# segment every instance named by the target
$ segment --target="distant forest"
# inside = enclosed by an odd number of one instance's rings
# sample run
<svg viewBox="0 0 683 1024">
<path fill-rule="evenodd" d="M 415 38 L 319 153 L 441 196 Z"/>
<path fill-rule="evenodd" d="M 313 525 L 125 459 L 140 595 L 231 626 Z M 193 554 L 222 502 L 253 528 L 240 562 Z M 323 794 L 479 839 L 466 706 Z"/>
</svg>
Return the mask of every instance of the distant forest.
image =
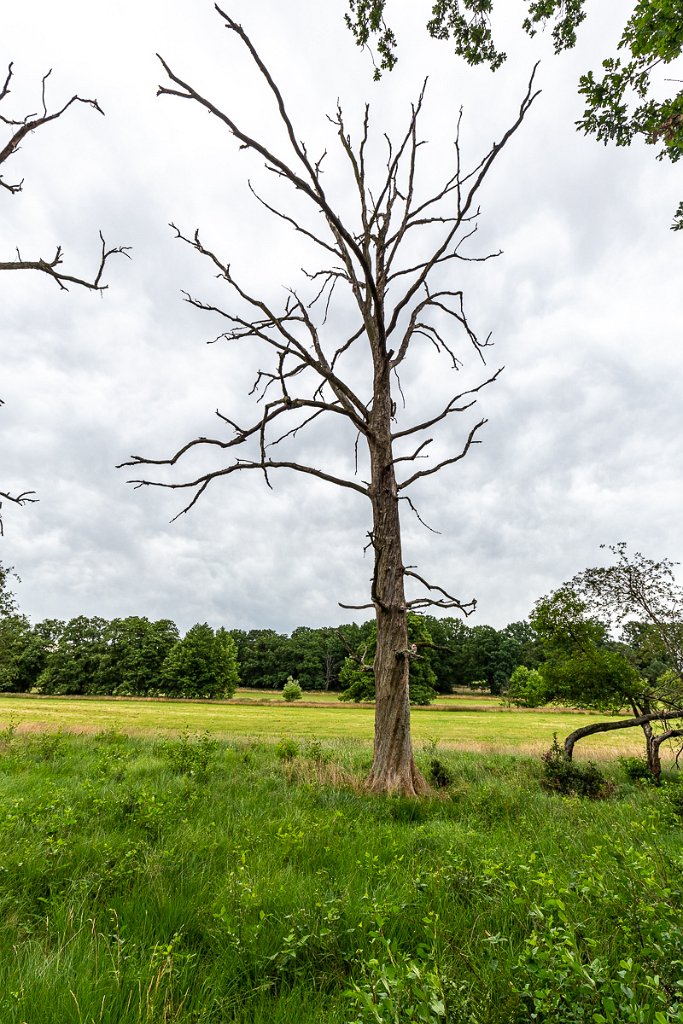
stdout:
<svg viewBox="0 0 683 1024">
<path fill-rule="evenodd" d="M 159 696 L 220 698 L 233 695 L 236 686 L 280 690 L 291 676 L 306 690 L 350 691 L 349 698 L 367 699 L 373 695 L 367 686 L 358 691 L 357 674 L 363 670 L 371 677 L 375 621 L 320 628 L 298 627 L 289 635 L 269 629 L 239 630 L 213 629 L 206 624 L 196 624 L 182 637 L 171 620 L 151 621 L 143 616 L 119 619 L 79 616 L 67 622 L 49 619 L 33 624 L 23 615 L 14 613 L 0 617 L 0 690 L 7 692 L 33 692 L 45 694 Z M 418 687 L 423 684 L 422 698 L 449 693 L 455 688 L 476 687 L 498 694 L 504 691 L 516 666 L 537 667 L 543 660 L 543 646 L 529 622 L 516 622 L 500 630 L 484 625 L 469 627 L 458 619 L 411 615 L 411 641 L 417 639 L 412 674 Z"/>
</svg>

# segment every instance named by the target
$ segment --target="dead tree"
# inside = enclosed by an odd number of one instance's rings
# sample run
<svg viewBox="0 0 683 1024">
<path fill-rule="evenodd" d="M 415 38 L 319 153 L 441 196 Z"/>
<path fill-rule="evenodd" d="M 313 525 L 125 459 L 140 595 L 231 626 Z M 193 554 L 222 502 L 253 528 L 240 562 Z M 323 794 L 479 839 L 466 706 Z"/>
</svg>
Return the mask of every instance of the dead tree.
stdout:
<svg viewBox="0 0 683 1024">
<path fill-rule="evenodd" d="M 134 485 L 190 489 L 191 497 L 180 514 L 189 510 L 214 480 L 253 470 L 263 473 L 267 485 L 274 471 L 284 469 L 306 474 L 356 492 L 372 504 L 372 527 L 368 538 L 375 560 L 369 604 L 341 606 L 374 609 L 377 625 L 374 762 L 367 783 L 370 791 L 417 795 L 428 789 L 414 762 L 410 732 L 408 610 L 433 607 L 471 611 L 475 602 L 463 603 L 403 563 L 399 506 L 413 484 L 459 462 L 476 442 L 485 418 L 465 429 L 459 450 L 429 459 L 434 428 L 474 407 L 479 392 L 498 378 L 498 369 L 473 388 L 460 391 L 425 417 L 405 425 L 399 373 L 414 343 L 430 342 L 455 371 L 461 364 L 448 330 L 455 326 L 482 360 L 489 340 L 480 341 L 467 320 L 462 290 L 443 281 L 445 271 L 467 258 L 462 246 L 476 231 L 478 193 L 494 161 L 521 124 L 534 99 L 532 77 L 513 124 L 471 171 L 463 170 L 456 136 L 454 165 L 442 186 L 426 198 L 418 196 L 419 119 L 424 97 L 424 87 L 396 146 L 386 137 L 387 154 L 379 182 L 370 182 L 370 120 L 367 106 L 358 142 L 354 146 L 339 105 L 330 120 L 338 136 L 341 159 L 345 159 L 357 211 L 355 224 L 339 215 L 323 184 L 322 159 L 313 160 L 297 135 L 277 84 L 242 27 L 217 6 L 224 23 L 244 45 L 273 97 L 289 142 L 287 156 L 280 155 L 249 133 L 160 59 L 168 80 L 157 93 L 192 101 L 210 113 L 245 148 L 265 159 L 266 168 L 288 184 L 319 215 L 316 228 L 254 193 L 267 210 L 307 238 L 330 261 L 321 269 L 305 273 L 312 293 L 306 299 L 293 289 L 281 309 L 247 289 L 229 263 L 196 232 L 186 236 L 173 225 L 177 237 L 195 249 L 229 290 L 229 309 L 186 294 L 188 303 L 223 319 L 226 327 L 221 339 L 258 345 L 272 360 L 259 371 L 253 388 L 261 407 L 252 423 L 240 424 L 217 412 L 226 436 L 193 438 L 168 458 L 133 457 L 123 466 L 173 466 L 196 451 L 229 455 L 231 460 L 189 479 L 135 479 Z M 330 416 L 351 425 L 356 437 L 356 474 L 345 477 L 335 471 L 280 454 L 291 441 Z M 330 307 L 344 288 L 353 305 L 356 326 L 343 337 L 334 322 Z M 364 391 L 351 385 L 360 358 L 366 360 Z M 429 256 L 415 256 L 411 244 L 416 231 L 421 243 L 429 242 Z M 406 598 L 406 580 L 425 589 L 421 597 Z M 366 457 L 368 480 L 361 479 L 358 458 Z"/>
<path fill-rule="evenodd" d="M 0 130 L 5 128 L 7 139 L 0 144 L 0 189 L 14 196 L 23 191 L 23 180 L 11 182 L 5 179 L 2 167 L 19 149 L 22 143 L 37 130 L 58 119 L 75 104 L 84 104 L 104 114 L 97 101 L 74 95 L 59 109 L 49 112 L 46 101 L 46 87 L 51 70 L 42 78 L 41 102 L 42 112 L 29 114 L 19 118 L 12 118 L 0 113 Z M 97 270 L 93 278 L 85 278 L 65 272 L 62 268 L 63 260 L 62 246 L 57 245 L 53 256 L 48 259 L 41 257 L 30 259 L 23 258 L 19 249 L 16 249 L 16 258 L 8 261 L 0 261 L 0 271 L 38 271 L 53 279 L 61 290 L 68 291 L 69 285 L 76 285 L 97 292 L 103 292 L 107 287 L 101 280 L 108 260 L 114 254 L 128 254 L 127 246 L 107 249 L 104 238 L 100 232 L 101 248 Z M 19 505 L 36 502 L 35 491 L 29 491 L 13 494 L 0 490 L 0 511 L 3 500 Z M 0 94 L 0 104 L 11 94 L 11 85 L 14 64 L 10 63 Z M 2 518 L 0 513 L 0 536 L 3 530 Z"/>
</svg>

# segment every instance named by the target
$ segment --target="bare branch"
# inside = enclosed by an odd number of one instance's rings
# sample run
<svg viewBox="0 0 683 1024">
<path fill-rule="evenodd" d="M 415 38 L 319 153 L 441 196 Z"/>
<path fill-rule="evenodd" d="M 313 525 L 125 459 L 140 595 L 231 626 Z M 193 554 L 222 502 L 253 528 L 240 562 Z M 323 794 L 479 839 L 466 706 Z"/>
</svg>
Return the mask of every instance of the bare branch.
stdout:
<svg viewBox="0 0 683 1024">
<path fill-rule="evenodd" d="M 399 500 L 405 500 L 422 526 L 423 526 L 430 532 L 436 535 L 441 535 L 441 532 L 429 526 L 420 515 L 411 498 L 407 495 L 401 495 Z"/>
<path fill-rule="evenodd" d="M 533 84 L 538 64 L 536 64 L 531 75 L 526 94 L 521 104 L 517 118 L 498 143 L 494 143 L 490 150 L 479 166 L 478 173 L 463 202 L 459 205 L 457 221 L 451 225 L 441 243 L 435 250 L 432 257 L 426 264 L 394 307 L 386 332 L 387 338 L 391 336 L 396 327 L 402 312 L 424 284 L 433 268 L 447 251 L 456 234 L 459 226 L 468 215 L 481 186 L 494 161 L 521 125 L 527 113 L 540 91 L 532 92 Z M 455 187 L 458 179 L 452 177 L 443 189 L 429 202 L 437 202 Z"/>
<path fill-rule="evenodd" d="M 464 603 L 450 594 L 441 587 L 431 584 L 420 575 L 408 567 L 404 567 L 403 575 L 415 579 L 431 592 L 440 593 L 443 597 L 433 599 L 425 597 L 406 602 L 408 608 L 416 608 L 435 607 L 444 609 L 455 608 L 467 616 L 473 613 L 476 608 L 476 598 Z"/>
<path fill-rule="evenodd" d="M 467 396 L 476 394 L 497 380 L 498 376 L 503 372 L 505 367 L 501 367 L 490 377 L 474 388 L 469 389 L 454 396 L 443 410 L 434 416 L 413 426 L 393 433 L 392 440 L 396 440 L 400 438 L 410 436 L 421 431 L 428 429 L 437 424 L 452 414 L 466 411 L 476 405 L 476 399 L 463 405 L 457 405 Z"/>
<path fill-rule="evenodd" d="M 32 490 L 28 490 L 15 495 L 8 492 L 0 491 L 0 536 L 4 536 L 4 529 L 1 511 L 3 500 L 21 506 L 33 503 L 37 503 L 39 499 L 33 496 L 37 493 Z"/>
<path fill-rule="evenodd" d="M 278 88 L 241 26 L 226 14 L 216 4 L 216 9 L 226 22 L 226 26 L 237 34 L 244 43 L 276 98 L 281 117 L 286 127 L 294 153 L 305 169 L 312 182 L 311 186 L 283 160 L 278 157 L 262 144 L 241 130 L 232 119 L 210 101 L 173 73 L 161 56 L 157 55 L 170 80 L 180 87 L 180 92 L 160 85 L 157 95 L 174 95 L 195 100 L 227 126 L 233 136 L 241 142 L 244 147 L 259 153 L 278 174 L 285 178 L 298 190 L 304 192 L 324 214 L 335 234 L 343 241 L 359 262 L 367 285 L 375 303 L 379 305 L 379 299 L 371 268 L 364 254 L 353 236 L 346 228 L 327 202 L 318 174 L 298 142 Z"/>
<path fill-rule="evenodd" d="M 405 489 L 417 480 L 438 472 L 447 466 L 452 465 L 462 460 L 467 454 L 472 444 L 480 443 L 475 437 L 476 433 L 489 421 L 486 419 L 482 419 L 471 428 L 464 446 L 458 454 L 443 460 L 437 464 L 427 469 L 416 471 L 413 475 L 403 482 L 398 484 L 399 491 Z"/>
<path fill-rule="evenodd" d="M 261 460 L 244 460 L 240 459 L 230 466 L 204 474 L 189 481 L 176 482 L 153 481 L 146 479 L 131 479 L 127 481 L 136 488 L 150 487 L 174 490 L 195 489 L 192 500 L 170 521 L 174 521 L 191 509 L 212 481 L 240 471 L 257 470 L 266 473 L 273 469 L 286 469 L 312 476 L 335 485 L 353 490 L 367 497 L 369 496 L 368 488 L 354 481 L 348 480 L 307 465 L 289 461 Z M 151 464 L 158 465 L 169 464 L 175 460 L 151 460 L 133 455 L 130 460 L 121 464 L 117 468 Z"/>
<path fill-rule="evenodd" d="M 68 285 L 73 284 L 93 291 L 104 292 L 109 286 L 101 283 L 107 261 L 114 255 L 120 254 L 129 258 L 130 247 L 120 246 L 107 249 L 104 237 L 100 231 L 101 249 L 100 262 L 95 275 L 91 280 L 62 272 L 59 268 L 62 263 L 62 249 L 59 245 L 52 260 L 39 259 L 34 261 L 22 259 L 18 252 L 16 261 L 0 262 L 0 271 L 23 270 L 31 270 L 44 273 L 53 279 L 62 291 L 68 291 Z"/>
<path fill-rule="evenodd" d="M 128 256 L 130 247 L 116 247 L 107 249 L 103 235 L 100 231 L 101 248 L 100 263 L 92 279 L 67 273 L 62 270 L 63 254 L 61 246 L 57 246 L 53 259 L 24 260 L 17 248 L 17 256 L 14 260 L 0 262 L 0 271 L 36 271 L 52 278 L 61 290 L 67 291 L 70 284 L 102 293 L 108 286 L 101 283 L 106 264 L 113 255 L 120 254 Z M 51 69 L 42 78 L 41 92 L 42 114 L 29 114 L 20 119 L 10 117 L 0 114 L 0 125 L 6 125 L 10 130 L 9 138 L 0 149 L 0 167 L 16 153 L 24 139 L 41 127 L 62 117 L 69 108 L 76 104 L 84 104 L 103 114 L 97 100 L 84 98 L 76 94 L 60 108 L 52 113 L 48 111 L 46 96 L 47 83 L 51 73 Z M 33 497 L 35 491 L 25 491 L 13 497 L 9 492 L 0 492 L 0 498 L 21 506 L 39 500 Z M 10 86 L 13 74 L 13 64 L 10 63 L 0 94 L 0 103 L 11 93 Z M 12 194 L 21 192 L 24 180 L 11 185 L 0 174 L 0 187 Z M 2 534 L 2 520 L 0 516 L 0 534 Z"/>
<path fill-rule="evenodd" d="M 12 119 L 0 114 L 0 123 L 16 129 L 5 144 L 0 150 L 0 165 L 9 159 L 18 149 L 22 141 L 30 134 L 46 124 L 58 119 L 74 104 L 79 103 L 89 106 L 103 114 L 97 100 L 83 98 L 77 95 L 72 96 L 61 108 L 52 113 L 48 113 L 45 98 L 46 83 L 52 71 L 48 71 L 42 80 L 42 99 L 43 111 L 42 115 L 30 114 L 22 119 Z M 10 84 L 13 72 L 13 66 L 11 62 L 8 71 L 0 97 L 1 102 L 10 92 Z M 0 175 L 0 185 L 13 194 L 21 191 L 23 182 L 10 186 Z"/>
</svg>

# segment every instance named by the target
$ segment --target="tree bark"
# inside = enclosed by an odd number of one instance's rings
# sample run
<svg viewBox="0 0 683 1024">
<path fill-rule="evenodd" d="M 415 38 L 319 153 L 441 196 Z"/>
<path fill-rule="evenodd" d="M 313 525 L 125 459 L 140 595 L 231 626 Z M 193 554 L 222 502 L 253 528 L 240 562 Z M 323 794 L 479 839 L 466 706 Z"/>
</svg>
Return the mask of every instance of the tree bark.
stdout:
<svg viewBox="0 0 683 1024">
<path fill-rule="evenodd" d="M 371 497 L 373 516 L 372 544 L 374 549 L 374 569 L 372 595 L 377 625 L 377 642 L 373 668 L 376 692 L 374 753 L 372 769 L 366 783 L 369 791 L 414 796 L 425 795 L 430 790 L 414 761 L 410 727 L 409 679 L 410 662 L 398 492 L 392 452 L 391 429 L 392 406 L 389 361 L 375 342 L 376 361 L 374 402 L 369 440 L 371 464 Z"/>
</svg>

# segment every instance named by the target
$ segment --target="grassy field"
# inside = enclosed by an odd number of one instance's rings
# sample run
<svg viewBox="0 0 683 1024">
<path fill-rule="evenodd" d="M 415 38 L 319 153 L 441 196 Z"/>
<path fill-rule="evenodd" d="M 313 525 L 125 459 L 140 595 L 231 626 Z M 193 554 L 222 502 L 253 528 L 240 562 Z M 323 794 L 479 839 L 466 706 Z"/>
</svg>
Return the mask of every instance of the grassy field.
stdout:
<svg viewBox="0 0 683 1024">
<path fill-rule="evenodd" d="M 211 703 L 203 702 L 91 698 L 83 700 L 62 698 L 0 697 L 0 729 L 12 722 L 21 730 L 38 730 L 87 732 L 117 729 L 132 735 L 206 731 L 222 739 L 254 737 L 274 740 L 285 735 L 303 739 L 372 741 L 375 708 L 344 705 L 329 694 L 314 707 L 305 702 L 288 704 L 276 696 L 266 703 L 252 693 L 251 697 L 241 695 L 240 702 Z M 560 739 L 579 726 L 604 718 L 577 712 L 548 710 L 533 711 L 506 709 L 496 700 L 457 698 L 429 708 L 415 708 L 412 717 L 413 735 L 418 746 L 433 741 L 447 749 L 482 752 L 540 754 L 549 748 L 555 731 Z M 643 742 L 638 729 L 597 736 L 581 742 L 576 749 L 577 758 L 610 759 L 619 756 L 641 754 Z"/>
<path fill-rule="evenodd" d="M 127 737 L 112 731 L 80 737 L 51 732 L 19 733 L 10 728 L 0 734 L 0 1021 L 4 1024 L 465 1024 L 683 1024 L 682 837 L 683 785 L 637 787 L 612 765 L 613 788 L 608 800 L 561 799 L 541 790 L 539 759 L 443 750 L 439 754 L 451 782 L 424 802 L 369 797 L 359 784 L 370 763 L 369 743 L 309 740 L 293 746 L 243 738 Z M 111 702 L 28 702 L 40 723 L 74 725 L 93 730 Z M 144 705 L 159 718 L 144 719 L 144 729 L 181 727 L 196 706 Z M 196 714 L 221 714 L 218 736 L 239 707 L 196 707 Z M 282 712 L 287 723 L 307 721 L 307 708 Z M 483 719 L 536 721 L 530 716 L 480 715 Z M 426 750 L 417 755 L 426 772 L 432 755 Z M 433 716 L 457 724 L 460 714 Z M 265 722 L 269 709 L 253 709 Z"/>
</svg>

